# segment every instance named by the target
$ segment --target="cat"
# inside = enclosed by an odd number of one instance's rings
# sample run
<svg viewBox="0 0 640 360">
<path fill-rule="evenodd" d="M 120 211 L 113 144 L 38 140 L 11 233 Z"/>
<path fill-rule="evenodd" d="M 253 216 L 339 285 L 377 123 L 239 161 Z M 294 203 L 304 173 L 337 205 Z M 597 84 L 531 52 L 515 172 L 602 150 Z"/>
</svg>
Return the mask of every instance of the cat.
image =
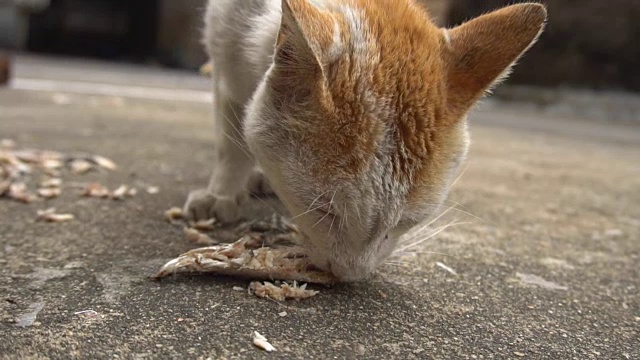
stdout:
<svg viewBox="0 0 640 360">
<path fill-rule="evenodd" d="M 543 30 L 547 14 L 544 5 L 533 3 L 511 5 L 447 30 L 433 25 L 426 10 L 411 0 L 210 0 L 205 15 L 204 43 L 212 65 L 216 133 L 214 169 L 208 187 L 189 193 L 184 212 L 196 219 L 215 217 L 229 223 L 241 218 L 241 206 L 251 192 L 275 192 L 306 237 L 305 244 L 314 265 L 337 276 L 342 281 L 366 280 L 392 252 L 401 234 L 437 214 L 466 157 L 469 145 L 467 112 L 489 90 L 507 75 L 516 60 L 535 42 Z"/>
</svg>

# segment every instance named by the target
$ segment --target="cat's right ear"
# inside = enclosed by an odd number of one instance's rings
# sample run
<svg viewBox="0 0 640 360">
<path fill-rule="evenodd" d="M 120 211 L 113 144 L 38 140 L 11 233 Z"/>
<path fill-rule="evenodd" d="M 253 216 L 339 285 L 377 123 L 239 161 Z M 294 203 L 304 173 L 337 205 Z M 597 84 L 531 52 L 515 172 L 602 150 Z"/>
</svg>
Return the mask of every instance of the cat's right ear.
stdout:
<svg viewBox="0 0 640 360">
<path fill-rule="evenodd" d="M 311 71 L 320 66 L 318 49 L 314 49 L 315 46 L 307 34 L 312 30 L 309 23 L 314 21 L 314 17 L 318 17 L 317 11 L 304 0 L 282 0 L 282 14 L 280 27 L 276 41 L 275 58 L 276 65 L 301 67 L 305 70 Z"/>
<path fill-rule="evenodd" d="M 323 27 L 327 22 L 326 15 L 305 0 L 282 0 L 282 12 L 281 23 L 275 46 L 274 61 L 274 85 L 285 93 L 301 96 L 314 91 L 324 78 L 320 57 L 322 52 L 321 45 L 317 36 L 323 32 Z"/>
</svg>

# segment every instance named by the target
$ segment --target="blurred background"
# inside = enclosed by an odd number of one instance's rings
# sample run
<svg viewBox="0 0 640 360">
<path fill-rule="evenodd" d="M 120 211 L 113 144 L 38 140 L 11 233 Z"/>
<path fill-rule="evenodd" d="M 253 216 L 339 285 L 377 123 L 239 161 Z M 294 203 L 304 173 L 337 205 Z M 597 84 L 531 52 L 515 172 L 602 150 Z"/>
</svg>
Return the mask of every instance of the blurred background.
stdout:
<svg viewBox="0 0 640 360">
<path fill-rule="evenodd" d="M 206 60 L 199 42 L 202 11 L 205 5 L 204 0 L 138 0 L 134 1 L 122 0 L 0 0 L 0 48 L 13 49 L 17 51 L 69 56 L 98 58 L 113 61 L 158 64 L 175 67 L 194 68 Z"/>
<path fill-rule="evenodd" d="M 197 0 L 0 0 L 0 48 L 26 53 L 95 58 L 118 62 L 131 62 L 195 70 L 207 60 L 199 43 L 202 13 L 206 0 Z M 519 65 L 508 83 L 558 87 L 618 90 L 640 92 L 640 36 L 640 0 L 545 0 L 551 14 L 548 27 L 540 41 Z M 436 21 L 442 26 L 452 26 L 490 10 L 519 1 L 509 0 L 421 0 L 430 10 Z"/>
</svg>

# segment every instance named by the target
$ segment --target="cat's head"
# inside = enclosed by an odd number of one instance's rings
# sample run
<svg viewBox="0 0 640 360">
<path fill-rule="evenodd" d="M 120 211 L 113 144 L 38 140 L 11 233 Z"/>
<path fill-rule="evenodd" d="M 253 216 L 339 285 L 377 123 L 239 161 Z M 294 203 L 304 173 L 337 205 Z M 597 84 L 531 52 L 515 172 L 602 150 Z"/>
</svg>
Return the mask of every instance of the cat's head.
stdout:
<svg viewBox="0 0 640 360">
<path fill-rule="evenodd" d="M 283 0 L 281 26 L 275 47 L 274 61 L 248 107 L 245 126 L 246 141 L 276 192 L 306 236 L 311 257 L 316 265 L 347 281 L 365 278 L 393 251 L 399 235 L 419 223 L 436 215 L 466 155 L 469 143 L 465 114 L 489 88 L 505 75 L 518 57 L 535 41 L 542 29 L 546 16 L 545 8 L 538 4 L 513 5 L 449 30 L 440 29 L 433 25 L 422 8 L 408 0 L 333 0 Z"/>
</svg>

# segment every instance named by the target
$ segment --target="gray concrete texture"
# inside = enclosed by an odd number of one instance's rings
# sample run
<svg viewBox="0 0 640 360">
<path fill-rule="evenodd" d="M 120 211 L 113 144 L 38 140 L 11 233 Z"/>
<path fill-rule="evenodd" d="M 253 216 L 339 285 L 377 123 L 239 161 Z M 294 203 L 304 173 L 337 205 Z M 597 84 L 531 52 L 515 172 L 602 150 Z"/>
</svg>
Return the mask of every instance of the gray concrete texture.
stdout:
<svg viewBox="0 0 640 360">
<path fill-rule="evenodd" d="M 557 359 L 639 359 L 640 355 L 640 131 L 639 127 L 561 118 L 509 107 L 508 111 L 495 104 L 488 110 L 474 111 L 470 118 L 473 143 L 466 170 L 455 186 L 448 204 L 454 207 L 446 217 L 423 232 L 429 234 L 452 221 L 459 222 L 382 266 L 374 278 L 366 282 L 323 288 L 317 297 L 304 301 L 279 303 L 232 290 L 234 286 L 247 287 L 248 281 L 210 276 L 179 276 L 155 283 L 147 279 L 163 262 L 193 247 L 184 240 L 180 229 L 165 223 L 162 212 L 172 206 L 181 206 L 188 191 L 207 183 L 213 145 L 210 104 L 194 102 L 152 101 L 121 97 L 0 89 L 0 138 L 12 138 L 22 147 L 56 150 L 68 153 L 85 152 L 108 156 L 118 163 L 118 171 L 66 176 L 61 197 L 27 205 L 0 198 L 0 359 L 82 358 L 162 358 L 215 359 L 274 358 Z M 124 183 L 141 189 L 137 196 L 120 202 L 80 197 L 76 184 L 98 181 L 112 188 Z M 54 224 L 35 221 L 36 210 L 52 207 L 76 215 L 75 221 Z M 251 345 L 252 331 L 260 331 L 278 350 L 269 355 Z M 271 209 L 257 199 L 252 206 L 267 214 Z M 143 191 L 150 184 L 161 189 L 154 196 Z"/>
</svg>

